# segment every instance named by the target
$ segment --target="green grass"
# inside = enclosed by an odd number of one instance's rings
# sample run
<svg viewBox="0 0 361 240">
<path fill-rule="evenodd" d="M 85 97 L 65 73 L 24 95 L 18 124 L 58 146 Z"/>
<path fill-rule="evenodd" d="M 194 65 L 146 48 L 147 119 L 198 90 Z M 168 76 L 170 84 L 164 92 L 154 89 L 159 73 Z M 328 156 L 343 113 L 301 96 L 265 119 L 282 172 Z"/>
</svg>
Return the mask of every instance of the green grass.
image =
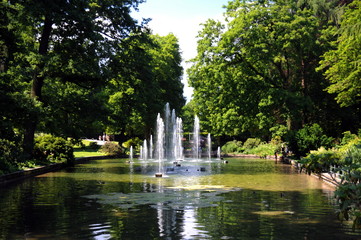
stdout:
<svg viewBox="0 0 361 240">
<path fill-rule="evenodd" d="M 108 154 L 100 152 L 99 150 L 101 146 L 97 146 L 95 149 L 90 146 L 92 142 L 93 141 L 86 140 L 82 140 L 82 145 L 84 146 L 80 146 L 78 145 L 74 146 L 74 154 L 75 158 L 84 157 L 102 156 L 106 156 Z M 113 143 L 117 143 L 118 145 L 118 142 L 112 141 Z"/>
<path fill-rule="evenodd" d="M 74 154 L 75 158 L 84 157 L 100 156 L 104 156 L 107 155 L 103 153 L 98 151 L 99 150 L 93 149 L 85 149 L 75 148 L 74 150 Z"/>
</svg>

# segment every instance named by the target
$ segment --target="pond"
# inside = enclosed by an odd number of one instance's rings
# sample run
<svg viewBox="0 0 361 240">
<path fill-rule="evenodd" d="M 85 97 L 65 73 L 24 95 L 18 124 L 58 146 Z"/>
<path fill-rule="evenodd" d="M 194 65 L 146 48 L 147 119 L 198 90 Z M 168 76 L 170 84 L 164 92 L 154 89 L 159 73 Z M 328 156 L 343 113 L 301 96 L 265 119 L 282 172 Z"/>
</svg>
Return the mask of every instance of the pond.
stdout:
<svg viewBox="0 0 361 240">
<path fill-rule="evenodd" d="M 273 160 L 257 159 L 228 159 L 228 164 L 220 160 L 187 160 L 180 162 L 181 166 L 177 166 L 172 163 L 163 164 L 166 172 L 163 178 L 154 177 L 158 164 L 151 160 L 145 161 L 135 160 L 129 164 L 128 159 L 118 159 L 96 160 L 57 172 L 52 172 L 6 186 L 1 186 L 0 199 L 0 239 L 361 239 L 361 231 L 353 232 L 350 224 L 338 221 L 335 213 L 336 209 L 332 188 L 315 178 L 304 174 L 299 174 L 290 165 L 276 164 Z"/>
</svg>

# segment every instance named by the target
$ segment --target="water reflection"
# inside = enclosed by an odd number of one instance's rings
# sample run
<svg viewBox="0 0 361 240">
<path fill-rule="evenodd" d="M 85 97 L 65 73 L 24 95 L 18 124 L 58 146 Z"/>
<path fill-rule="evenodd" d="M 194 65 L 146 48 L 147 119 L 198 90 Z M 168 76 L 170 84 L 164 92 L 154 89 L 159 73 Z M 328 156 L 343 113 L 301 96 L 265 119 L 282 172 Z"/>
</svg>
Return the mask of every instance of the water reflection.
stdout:
<svg viewBox="0 0 361 240">
<path fill-rule="evenodd" d="M 0 239 L 21 239 L 25 238 L 44 239 L 272 239 L 360 239 L 361 232 L 352 232 L 350 225 L 343 225 L 335 218 L 332 190 L 316 179 L 305 175 L 296 174 L 289 166 L 276 165 L 270 160 L 230 159 L 228 164 L 224 164 L 220 161 L 202 162 L 182 162 L 181 167 L 175 167 L 171 164 L 165 167 L 174 167 L 164 178 L 157 178 L 153 176 L 156 167 L 154 162 L 135 161 L 129 164 L 126 160 L 114 159 L 94 161 L 59 172 L 50 173 L 2 188 L 0 192 Z M 199 171 L 202 166 L 206 171 Z"/>
<path fill-rule="evenodd" d="M 196 212 L 197 213 L 196 209 L 188 209 L 183 212 L 183 219 L 182 238 L 185 239 L 194 239 L 196 238 L 207 239 L 211 238 L 211 236 L 207 234 L 207 231 L 201 230 L 202 225 L 198 223 L 196 216 Z"/>
</svg>

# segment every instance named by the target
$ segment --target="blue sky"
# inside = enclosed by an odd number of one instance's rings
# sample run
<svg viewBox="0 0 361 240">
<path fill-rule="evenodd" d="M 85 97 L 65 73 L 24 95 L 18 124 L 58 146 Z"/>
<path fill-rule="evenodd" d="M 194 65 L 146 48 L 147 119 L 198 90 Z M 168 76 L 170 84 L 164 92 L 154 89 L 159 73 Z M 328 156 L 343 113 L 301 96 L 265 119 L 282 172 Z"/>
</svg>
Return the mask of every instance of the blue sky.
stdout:
<svg viewBox="0 0 361 240">
<path fill-rule="evenodd" d="M 183 59 L 183 66 L 185 69 L 189 66 L 184 62 L 194 57 L 196 54 L 197 38 L 196 40 L 197 33 L 201 30 L 200 23 L 204 23 L 208 18 L 222 20 L 225 9 L 221 7 L 227 4 L 229 0 L 148 0 L 139 6 L 139 12 L 132 14 L 136 18 L 151 18 L 152 20 L 149 24 L 150 28 L 152 29 L 154 34 L 158 34 L 162 36 L 172 33 L 178 37 Z M 183 78 L 183 82 L 185 86 L 184 90 L 184 94 L 188 101 L 191 99 L 192 89 L 188 87 L 186 74 Z"/>
</svg>

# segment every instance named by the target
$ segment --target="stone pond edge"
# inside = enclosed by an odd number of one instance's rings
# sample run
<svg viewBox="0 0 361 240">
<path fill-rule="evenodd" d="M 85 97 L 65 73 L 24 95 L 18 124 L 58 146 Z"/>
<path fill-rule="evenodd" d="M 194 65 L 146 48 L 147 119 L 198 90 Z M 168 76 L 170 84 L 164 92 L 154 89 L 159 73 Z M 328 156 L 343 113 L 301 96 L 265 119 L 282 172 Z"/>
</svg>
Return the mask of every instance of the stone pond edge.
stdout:
<svg viewBox="0 0 361 240">
<path fill-rule="evenodd" d="M 18 171 L 0 176 L 0 186 L 19 181 L 28 178 L 43 174 L 50 172 L 57 171 L 65 168 L 69 166 L 65 163 L 55 163 L 49 165 L 23 170 Z M 80 157 L 75 159 L 75 164 L 79 164 L 92 160 L 98 160 L 103 159 L 116 158 L 116 156 L 112 156 L 106 155 L 104 156 Z"/>
</svg>

